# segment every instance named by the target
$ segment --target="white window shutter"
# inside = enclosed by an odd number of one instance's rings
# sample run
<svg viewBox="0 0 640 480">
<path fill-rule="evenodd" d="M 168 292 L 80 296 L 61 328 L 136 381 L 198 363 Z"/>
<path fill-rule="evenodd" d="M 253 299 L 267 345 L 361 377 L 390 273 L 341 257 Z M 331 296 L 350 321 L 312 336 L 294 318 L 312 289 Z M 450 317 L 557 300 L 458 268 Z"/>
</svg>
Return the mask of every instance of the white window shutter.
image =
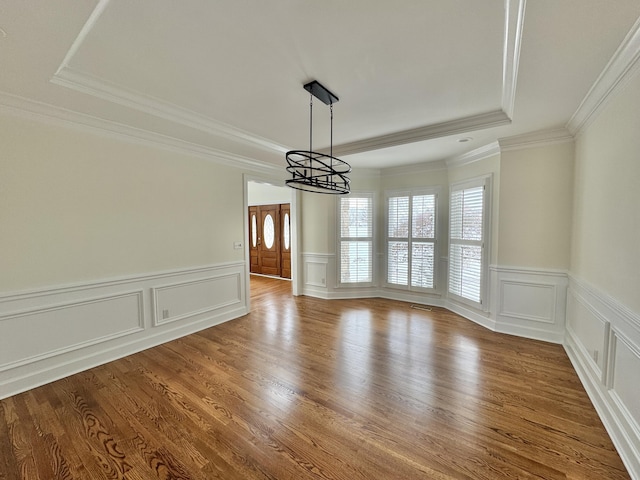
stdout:
<svg viewBox="0 0 640 480">
<path fill-rule="evenodd" d="M 339 205 L 340 238 L 339 245 L 339 266 L 340 272 L 339 281 L 344 284 L 365 283 L 373 283 L 373 198 L 371 194 L 353 195 L 346 197 L 341 197 Z"/>
<path fill-rule="evenodd" d="M 483 267 L 484 244 L 485 192 L 484 184 L 451 190 L 450 207 L 449 272 L 449 293 L 478 304 L 482 304 L 482 283 L 484 274 Z"/>
<path fill-rule="evenodd" d="M 434 289 L 435 263 L 436 198 L 434 193 L 413 193 L 389 194 L 387 201 L 387 284 L 395 288 L 416 289 Z"/>
</svg>

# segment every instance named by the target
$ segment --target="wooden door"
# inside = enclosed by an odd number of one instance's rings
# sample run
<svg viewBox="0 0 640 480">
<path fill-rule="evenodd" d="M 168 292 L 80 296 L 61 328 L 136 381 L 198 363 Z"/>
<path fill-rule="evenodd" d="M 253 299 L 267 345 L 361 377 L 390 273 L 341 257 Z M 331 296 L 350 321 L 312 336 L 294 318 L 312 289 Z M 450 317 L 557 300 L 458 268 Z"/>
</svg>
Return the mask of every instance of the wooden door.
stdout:
<svg viewBox="0 0 640 480">
<path fill-rule="evenodd" d="M 291 278 L 291 255 L 290 232 L 290 204 L 275 204 L 271 205 L 253 206 L 249 207 L 249 237 L 250 271 L 252 273 L 276 276 L 280 276 L 284 278 Z"/>
<path fill-rule="evenodd" d="M 259 262 L 259 257 L 258 240 L 261 236 L 261 228 L 258 220 L 259 216 L 259 207 L 255 206 L 251 206 L 249 209 L 249 237 L 250 269 L 250 273 L 260 273 Z"/>
<path fill-rule="evenodd" d="M 265 205 L 259 207 L 259 213 L 260 225 L 262 236 L 258 238 L 258 247 L 259 251 L 258 262 L 262 274 L 267 275 L 281 276 L 280 248 L 281 240 L 279 232 L 280 220 L 280 216 L 279 205 Z"/>
<path fill-rule="evenodd" d="M 291 222 L 290 215 L 290 204 L 280 204 L 280 220 L 281 226 L 280 230 L 281 234 L 281 276 L 284 278 L 291 278 L 291 245 L 290 238 L 291 240 L 290 229 Z"/>
</svg>

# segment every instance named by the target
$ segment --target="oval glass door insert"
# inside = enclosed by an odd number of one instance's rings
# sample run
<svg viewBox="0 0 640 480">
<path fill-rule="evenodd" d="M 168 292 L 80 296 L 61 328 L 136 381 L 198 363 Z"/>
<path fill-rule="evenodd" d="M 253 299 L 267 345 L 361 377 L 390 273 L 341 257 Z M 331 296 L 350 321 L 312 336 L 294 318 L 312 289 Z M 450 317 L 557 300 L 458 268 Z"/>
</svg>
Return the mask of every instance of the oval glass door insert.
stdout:
<svg viewBox="0 0 640 480">
<path fill-rule="evenodd" d="M 275 239 L 275 233 L 273 217 L 269 214 L 267 214 L 264 221 L 263 230 L 263 234 L 265 245 L 267 249 L 271 249 L 273 247 Z"/>
</svg>

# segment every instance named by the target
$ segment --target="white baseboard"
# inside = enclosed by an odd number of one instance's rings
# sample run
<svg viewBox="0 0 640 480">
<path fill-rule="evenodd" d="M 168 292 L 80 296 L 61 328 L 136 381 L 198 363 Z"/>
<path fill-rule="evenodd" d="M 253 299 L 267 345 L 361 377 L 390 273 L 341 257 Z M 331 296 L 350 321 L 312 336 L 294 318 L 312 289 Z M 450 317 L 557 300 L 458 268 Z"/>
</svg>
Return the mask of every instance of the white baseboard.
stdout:
<svg viewBox="0 0 640 480">
<path fill-rule="evenodd" d="M 494 320 L 489 315 L 484 312 L 479 311 L 447 298 L 444 305 L 447 309 L 473 322 L 493 331 L 496 331 L 496 325 Z"/>
<path fill-rule="evenodd" d="M 565 349 L 587 392 L 632 478 L 640 480 L 640 376 L 640 317 L 612 298 L 583 281 L 571 276 L 569 287 Z"/>
<path fill-rule="evenodd" d="M 243 263 L 225 264 L 46 288 L 0 295 L 0 398 L 4 398 L 75 373 L 241 316 L 248 313 Z"/>
</svg>

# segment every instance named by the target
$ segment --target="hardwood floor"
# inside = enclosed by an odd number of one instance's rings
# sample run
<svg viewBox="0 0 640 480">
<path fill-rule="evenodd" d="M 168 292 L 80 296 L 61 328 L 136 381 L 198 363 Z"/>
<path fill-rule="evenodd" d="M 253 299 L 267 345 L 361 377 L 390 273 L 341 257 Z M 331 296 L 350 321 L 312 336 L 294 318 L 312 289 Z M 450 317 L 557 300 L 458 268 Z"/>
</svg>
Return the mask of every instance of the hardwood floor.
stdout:
<svg viewBox="0 0 640 480">
<path fill-rule="evenodd" d="M 624 479 L 629 477 L 561 346 L 493 333 L 443 309 L 415 310 L 405 303 L 379 299 L 326 301 L 290 295 L 290 282 L 254 276 L 252 286 L 252 311 L 250 315 L 0 401 L 0 479 L 387 479 Z"/>
</svg>

